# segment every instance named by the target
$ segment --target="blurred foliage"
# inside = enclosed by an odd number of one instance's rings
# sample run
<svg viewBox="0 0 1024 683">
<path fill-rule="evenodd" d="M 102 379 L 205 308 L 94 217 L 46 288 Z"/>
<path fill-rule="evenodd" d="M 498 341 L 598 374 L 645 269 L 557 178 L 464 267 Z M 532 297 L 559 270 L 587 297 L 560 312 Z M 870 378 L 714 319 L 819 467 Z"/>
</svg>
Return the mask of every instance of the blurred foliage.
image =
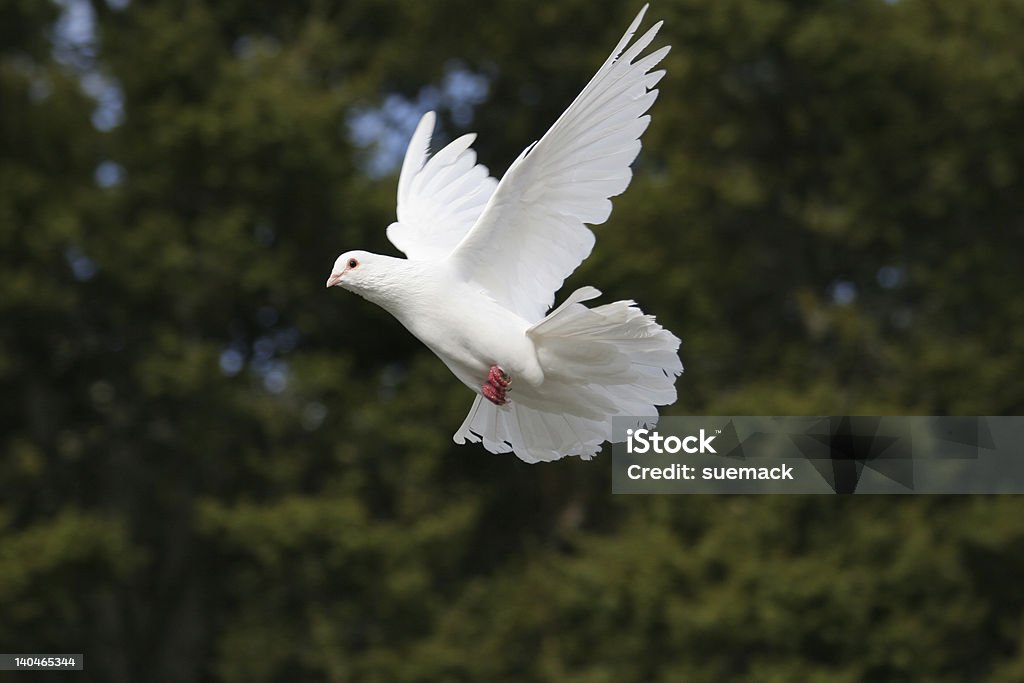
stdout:
<svg viewBox="0 0 1024 683">
<path fill-rule="evenodd" d="M 357 247 L 395 253 L 383 236 L 394 210 L 395 177 L 373 177 L 349 125 L 354 112 L 372 112 L 399 137 L 410 131 L 409 110 L 439 101 L 444 139 L 474 129 L 481 159 L 498 173 L 552 122 L 596 69 L 639 6 L 623 2 L 597 11 L 592 2 L 329 2 L 0 0 L 0 535 L 0 643 L 5 652 L 84 652 L 91 681 L 181 681 L 944 681 L 1024 679 L 1024 522 L 1014 498 L 611 497 L 608 457 L 535 466 L 450 442 L 472 395 L 382 310 L 322 284 L 337 253 Z M 599 234 L 595 253 L 567 284 L 596 284 L 611 298 L 633 298 L 684 339 L 678 414 L 1017 414 L 1024 408 L 1024 135 L 1024 3 L 1017 0 L 897 1 L 657 0 L 650 14 L 667 22 L 658 42 L 674 44 L 634 181 Z M 474 107 L 437 89 L 459 71 L 484 77 L 487 95 Z"/>
</svg>

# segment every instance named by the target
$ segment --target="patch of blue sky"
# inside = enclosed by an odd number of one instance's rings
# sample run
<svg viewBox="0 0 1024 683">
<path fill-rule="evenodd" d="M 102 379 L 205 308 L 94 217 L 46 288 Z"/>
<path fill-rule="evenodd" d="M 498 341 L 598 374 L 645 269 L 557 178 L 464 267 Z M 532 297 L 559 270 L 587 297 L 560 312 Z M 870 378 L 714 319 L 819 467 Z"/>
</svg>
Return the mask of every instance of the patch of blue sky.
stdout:
<svg viewBox="0 0 1024 683">
<path fill-rule="evenodd" d="M 123 92 L 117 80 L 101 72 L 96 64 L 97 50 L 96 16 L 92 4 L 87 0 L 55 0 L 62 10 L 51 32 L 51 49 L 55 60 L 77 73 L 82 90 L 97 103 L 91 118 L 92 123 L 98 130 L 108 131 L 121 124 L 125 117 Z M 107 2 L 114 9 L 123 9 L 128 3 Z"/>
<path fill-rule="evenodd" d="M 852 304 L 856 300 L 858 293 L 855 283 L 845 280 L 837 280 L 832 284 L 831 291 L 831 297 L 834 303 L 841 306 L 846 306 Z"/>
<path fill-rule="evenodd" d="M 393 173 L 399 168 L 409 139 L 419 120 L 426 111 L 446 109 L 457 126 L 465 127 L 471 124 L 476 106 L 485 100 L 489 91 L 489 79 L 484 75 L 473 71 L 460 62 L 453 61 L 447 65 L 440 85 L 428 85 L 421 89 L 414 98 L 408 98 L 394 93 L 386 96 L 379 106 L 362 106 L 354 108 L 347 118 L 348 133 L 354 144 L 368 151 L 361 163 L 363 171 L 372 177 L 381 177 Z"/>
</svg>

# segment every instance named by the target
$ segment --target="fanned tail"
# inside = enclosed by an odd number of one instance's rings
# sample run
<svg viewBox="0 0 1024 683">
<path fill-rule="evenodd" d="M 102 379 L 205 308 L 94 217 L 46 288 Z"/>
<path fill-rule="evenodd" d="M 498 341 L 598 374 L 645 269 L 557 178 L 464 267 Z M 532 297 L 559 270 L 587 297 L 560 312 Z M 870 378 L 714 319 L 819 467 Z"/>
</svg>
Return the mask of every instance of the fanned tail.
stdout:
<svg viewBox="0 0 1024 683">
<path fill-rule="evenodd" d="M 456 443 L 481 442 L 492 453 L 514 452 L 525 462 L 552 461 L 571 454 L 590 460 L 612 436 L 612 416 L 632 416 L 638 424 L 652 425 L 658 418 L 657 406 L 672 404 L 676 399 L 675 379 L 684 371 L 678 355 L 680 340 L 629 301 L 619 301 L 589 309 L 581 303 L 601 295 L 594 287 L 585 287 L 577 290 L 560 306 L 526 332 L 533 339 L 545 377 L 541 386 L 515 385 L 509 402 L 499 407 L 478 396 L 464 422 L 454 437 Z"/>
</svg>

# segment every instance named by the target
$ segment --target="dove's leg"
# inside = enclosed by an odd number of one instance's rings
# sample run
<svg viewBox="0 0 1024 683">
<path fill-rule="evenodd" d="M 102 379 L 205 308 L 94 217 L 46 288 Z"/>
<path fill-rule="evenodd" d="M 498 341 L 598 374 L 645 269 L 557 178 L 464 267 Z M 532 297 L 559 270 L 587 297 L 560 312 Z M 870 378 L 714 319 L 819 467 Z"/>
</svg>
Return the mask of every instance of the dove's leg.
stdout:
<svg viewBox="0 0 1024 683">
<path fill-rule="evenodd" d="M 506 395 L 511 382 L 511 377 L 503 370 L 499 366 L 495 365 L 490 368 L 487 383 L 481 386 L 482 395 L 496 405 L 504 405 L 507 401 Z"/>
</svg>

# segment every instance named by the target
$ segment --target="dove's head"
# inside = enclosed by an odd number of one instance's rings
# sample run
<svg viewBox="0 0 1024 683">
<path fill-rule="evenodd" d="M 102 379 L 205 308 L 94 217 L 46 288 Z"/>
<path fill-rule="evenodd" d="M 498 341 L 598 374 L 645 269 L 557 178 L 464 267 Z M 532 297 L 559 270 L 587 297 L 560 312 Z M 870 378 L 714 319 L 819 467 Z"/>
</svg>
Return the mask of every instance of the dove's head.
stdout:
<svg viewBox="0 0 1024 683">
<path fill-rule="evenodd" d="M 335 262 L 331 274 L 326 283 L 326 287 L 340 286 L 376 303 L 383 303 L 382 300 L 398 294 L 394 291 L 401 281 L 400 270 L 404 260 L 360 250 L 342 253 Z"/>
<path fill-rule="evenodd" d="M 366 285 L 367 281 L 373 278 L 373 274 L 375 263 L 380 257 L 369 252 L 359 250 L 342 253 L 335 261 L 331 274 L 326 283 L 327 288 L 339 285 L 346 289 L 358 291 L 360 284 Z"/>
</svg>

